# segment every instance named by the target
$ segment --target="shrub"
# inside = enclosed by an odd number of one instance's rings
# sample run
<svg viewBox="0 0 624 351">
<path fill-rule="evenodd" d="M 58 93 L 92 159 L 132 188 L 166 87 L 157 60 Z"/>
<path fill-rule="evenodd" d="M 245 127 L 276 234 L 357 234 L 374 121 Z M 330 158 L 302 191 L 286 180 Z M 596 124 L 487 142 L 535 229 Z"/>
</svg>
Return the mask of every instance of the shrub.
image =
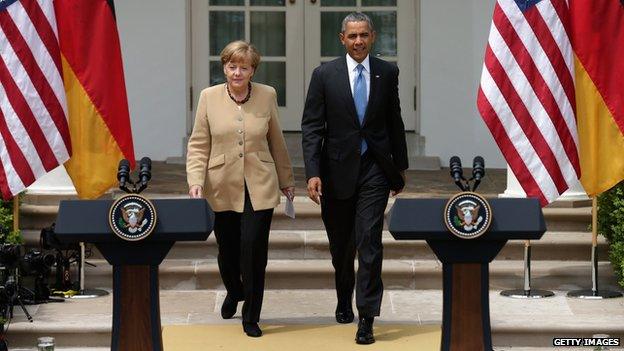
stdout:
<svg viewBox="0 0 624 351">
<path fill-rule="evenodd" d="M 604 236 L 607 240 L 609 244 L 609 257 L 618 280 L 619 285 L 624 287 L 624 181 L 620 183 L 602 194 L 598 198 L 598 233 Z"/>
<path fill-rule="evenodd" d="M 19 230 L 15 231 L 13 229 L 13 202 L 0 200 L 0 244 L 4 243 L 13 244 L 23 244 L 23 239 Z"/>
</svg>

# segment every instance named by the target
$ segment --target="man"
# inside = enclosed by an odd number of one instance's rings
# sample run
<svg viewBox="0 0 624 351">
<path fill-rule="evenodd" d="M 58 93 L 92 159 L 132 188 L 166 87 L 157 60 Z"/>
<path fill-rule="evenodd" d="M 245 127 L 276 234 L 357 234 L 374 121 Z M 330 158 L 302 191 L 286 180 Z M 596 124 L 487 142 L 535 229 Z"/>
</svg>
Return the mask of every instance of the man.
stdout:
<svg viewBox="0 0 624 351">
<path fill-rule="evenodd" d="M 381 278 L 383 218 L 389 192 L 394 196 L 402 191 L 405 183 L 404 170 L 408 168 L 406 143 L 398 95 L 398 67 L 369 55 L 375 39 L 373 24 L 369 17 L 362 13 L 351 13 L 343 19 L 340 40 L 347 50 L 346 55 L 316 68 L 311 79 L 302 120 L 302 140 L 309 198 L 321 204 L 322 218 L 327 231 L 335 274 L 337 297 L 336 319 L 339 324 L 353 322 L 352 296 L 355 283 L 354 260 L 356 249 L 358 253 L 356 304 L 360 319 L 355 341 L 360 344 L 369 344 L 375 341 L 372 328 L 374 317 L 379 316 L 383 289 Z"/>
</svg>

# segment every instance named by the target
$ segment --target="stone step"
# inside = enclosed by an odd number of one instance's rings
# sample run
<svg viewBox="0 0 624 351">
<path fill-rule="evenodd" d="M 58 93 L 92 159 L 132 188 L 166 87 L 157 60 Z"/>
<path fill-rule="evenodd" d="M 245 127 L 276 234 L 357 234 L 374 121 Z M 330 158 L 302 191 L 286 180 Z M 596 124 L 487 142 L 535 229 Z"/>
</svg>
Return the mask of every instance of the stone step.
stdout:
<svg viewBox="0 0 624 351">
<path fill-rule="evenodd" d="M 330 260 L 309 259 L 307 260 L 269 260 L 267 267 L 266 289 L 328 289 L 334 287 L 334 272 Z M 160 287 L 165 290 L 188 290 L 221 289 L 222 285 L 216 260 L 181 260 L 171 259 L 163 262 L 160 267 Z M 382 273 L 385 287 L 389 289 L 442 289 L 442 266 L 437 260 L 407 260 L 385 259 Z M 537 289 L 573 289 L 588 288 L 591 283 L 589 261 L 532 261 L 532 288 Z M 523 284 L 523 262 L 516 260 L 495 260 L 490 266 L 490 288 L 495 289 L 514 289 L 521 288 Z M 104 288 L 112 286 L 112 269 L 105 260 L 88 260 L 97 267 L 86 267 L 85 287 Z M 618 287 L 610 262 L 601 261 L 599 265 L 599 279 L 601 287 Z"/>
<path fill-rule="evenodd" d="M 555 296 L 547 299 L 521 300 L 502 297 L 495 288 L 490 293 L 490 313 L 494 350 L 531 351 L 552 350 L 552 337 L 590 337 L 595 334 L 604 334 L 622 338 L 624 334 L 624 306 L 621 299 L 597 300 L 585 300 L 566 298 L 566 290 L 555 291 Z M 28 306 L 35 323 L 28 323 L 19 310 L 12 322 L 7 337 L 12 346 L 10 350 L 23 348 L 30 351 L 38 336 L 54 336 L 59 350 L 72 348 L 87 351 L 101 351 L 93 348 L 108 347 L 110 342 L 112 297 L 108 295 L 97 299 L 69 300 L 63 303 Z M 260 326 L 302 324 L 313 325 L 334 325 L 335 292 L 331 289 L 311 290 L 265 290 Z M 240 309 L 232 320 L 221 320 L 219 310 L 226 293 L 220 290 L 204 290 L 200 291 L 161 291 L 160 299 L 162 325 L 191 325 L 240 324 Z M 438 290 L 398 290 L 386 289 L 382 300 L 381 315 L 374 324 L 420 324 L 428 326 L 440 326 L 442 313 L 442 292 Z M 349 326 L 355 334 L 356 327 L 355 323 Z M 353 345 L 353 350 L 360 350 L 361 346 Z M 400 342 L 400 333 L 395 341 Z M 240 338 L 246 338 L 241 331 Z"/>
<path fill-rule="evenodd" d="M 270 232 L 269 251 L 269 259 L 330 259 L 328 236 L 324 230 L 274 230 Z M 591 248 L 591 234 L 587 232 L 550 232 L 545 233 L 542 239 L 531 242 L 532 248 L 532 260 L 589 260 Z M 383 235 L 384 255 L 385 259 L 436 259 L 425 241 L 396 241 L 389 232 L 384 231 Z M 212 233 L 207 240 L 202 242 L 177 242 L 168 254 L 167 259 L 216 259 L 218 250 L 215 237 Z M 506 260 L 522 260 L 524 256 L 524 241 L 515 240 L 509 241 L 497 257 Z M 26 245 L 33 247 L 39 247 L 40 231 L 34 230 L 23 230 Z M 598 257 L 607 260 L 608 245 L 604 237 L 599 237 Z M 93 258 L 103 258 L 95 246 L 89 245 L 93 247 Z"/>
<path fill-rule="evenodd" d="M 300 198 L 295 198 L 296 219 L 294 220 L 284 215 L 284 201 L 275 209 L 275 213 L 272 221 L 272 229 L 277 230 L 323 230 L 324 228 L 320 215 L 320 207 L 308 199 Z M 591 220 L 591 207 L 546 207 L 543 211 L 548 230 L 553 231 L 588 231 Z M 58 205 L 36 205 L 25 203 L 20 206 L 20 228 L 25 229 L 40 229 L 49 226 L 56 220 L 56 216 L 58 212 Z M 394 203 L 394 199 L 390 198 L 386 211 L 386 215 Z M 179 198 L 182 196 L 171 196 L 168 198 Z M 387 222 L 383 224 L 387 230 Z"/>
</svg>

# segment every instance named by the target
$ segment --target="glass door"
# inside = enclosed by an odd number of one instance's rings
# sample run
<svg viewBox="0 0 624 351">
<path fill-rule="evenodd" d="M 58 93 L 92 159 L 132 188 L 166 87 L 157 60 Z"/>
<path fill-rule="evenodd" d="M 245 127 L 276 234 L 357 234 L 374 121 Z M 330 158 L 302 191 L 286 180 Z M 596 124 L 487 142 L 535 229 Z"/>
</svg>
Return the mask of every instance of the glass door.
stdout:
<svg viewBox="0 0 624 351">
<path fill-rule="evenodd" d="M 303 33 L 299 28 L 303 20 L 302 5 L 290 0 L 193 0 L 191 3 L 193 75 L 194 105 L 202 88 L 225 82 L 219 54 L 229 42 L 241 39 L 253 43 L 262 55 L 261 62 L 252 80 L 276 88 L 281 122 L 283 130 L 299 130 L 303 101 L 301 97 L 304 93 L 301 81 L 303 69 Z"/>
<path fill-rule="evenodd" d="M 398 65 L 400 70 L 399 83 L 399 93 L 401 102 L 402 116 L 407 130 L 414 130 L 416 113 L 414 104 L 417 60 L 416 49 L 416 19 L 415 0 L 306 0 L 305 15 L 306 36 L 305 85 L 307 89 L 312 72 L 318 65 L 332 60 L 345 54 L 345 50 L 339 39 L 342 21 L 347 14 L 354 11 L 363 12 L 369 16 L 373 22 L 376 33 L 376 39 L 371 55 Z"/>
<path fill-rule="evenodd" d="M 412 0 L 191 0 L 191 32 L 193 109 L 196 108 L 198 94 L 204 88 L 224 81 L 219 54 L 223 47 L 232 40 L 243 39 L 249 41 L 258 48 L 262 56 L 262 61 L 253 80 L 273 86 L 277 91 L 282 128 L 286 131 L 300 131 L 300 123 L 308 85 L 314 67 L 346 53 L 338 38 L 343 17 L 353 11 L 361 11 L 367 13 L 373 21 L 377 34 L 376 42 L 371 54 L 398 65 L 401 70 L 399 88 L 403 118 L 407 130 L 414 130 L 416 117 L 414 101 L 418 69 L 416 42 L 416 1 Z"/>
</svg>

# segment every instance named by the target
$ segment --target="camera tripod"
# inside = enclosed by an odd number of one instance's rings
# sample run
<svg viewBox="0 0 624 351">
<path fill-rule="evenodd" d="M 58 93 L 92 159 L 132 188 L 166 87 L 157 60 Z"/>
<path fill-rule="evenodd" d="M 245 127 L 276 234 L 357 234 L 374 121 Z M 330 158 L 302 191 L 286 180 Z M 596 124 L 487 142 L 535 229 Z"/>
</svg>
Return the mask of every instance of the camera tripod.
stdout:
<svg viewBox="0 0 624 351">
<path fill-rule="evenodd" d="M 34 300 L 34 293 L 28 289 L 21 286 L 18 280 L 18 270 L 16 267 L 14 274 L 8 277 L 3 286 L 0 287 L 0 313 L 1 317 L 8 321 L 13 317 L 14 308 L 17 304 L 21 309 L 29 322 L 34 322 L 32 317 L 26 308 L 22 295 L 30 295 Z M 29 302 L 33 300 L 25 300 Z"/>
</svg>

